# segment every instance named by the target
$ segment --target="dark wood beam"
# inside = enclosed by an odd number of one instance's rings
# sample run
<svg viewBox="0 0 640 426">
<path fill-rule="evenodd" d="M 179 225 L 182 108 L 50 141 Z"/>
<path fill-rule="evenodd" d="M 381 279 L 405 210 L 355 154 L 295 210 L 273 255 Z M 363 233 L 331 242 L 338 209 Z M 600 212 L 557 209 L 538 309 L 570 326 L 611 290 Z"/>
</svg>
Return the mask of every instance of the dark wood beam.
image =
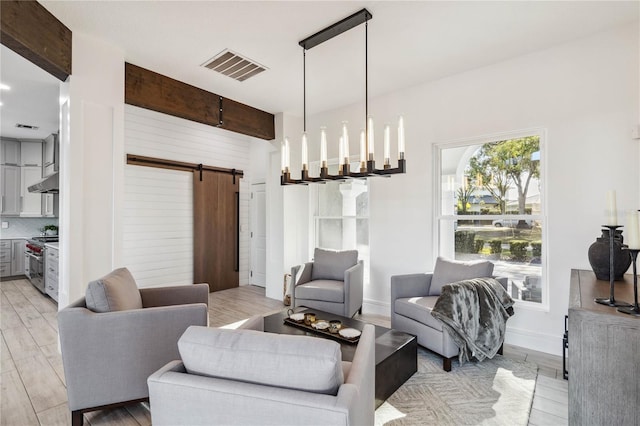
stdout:
<svg viewBox="0 0 640 426">
<path fill-rule="evenodd" d="M 274 115 L 232 100 L 129 63 L 125 63 L 125 103 L 216 127 L 243 134 L 263 139 L 270 140 L 275 138 Z"/>
<path fill-rule="evenodd" d="M 14 51 L 62 81 L 65 81 L 72 71 L 72 31 L 67 27 L 35 0 L 19 1 L 1 0 L 0 5 L 0 43 Z"/>
</svg>

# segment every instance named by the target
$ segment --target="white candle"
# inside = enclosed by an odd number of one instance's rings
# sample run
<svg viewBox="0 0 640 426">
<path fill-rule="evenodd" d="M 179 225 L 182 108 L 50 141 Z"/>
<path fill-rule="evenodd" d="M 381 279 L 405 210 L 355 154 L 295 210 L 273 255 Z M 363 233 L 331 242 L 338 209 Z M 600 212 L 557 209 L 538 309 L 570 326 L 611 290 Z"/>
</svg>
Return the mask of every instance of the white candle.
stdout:
<svg viewBox="0 0 640 426">
<path fill-rule="evenodd" d="M 340 172 L 342 169 L 342 167 L 341 167 L 344 163 L 344 138 L 341 136 L 339 140 L 339 158 Z"/>
<path fill-rule="evenodd" d="M 607 201 L 607 221 L 606 225 L 618 225 L 617 211 L 616 202 L 616 190 L 609 190 L 606 197 Z"/>
<path fill-rule="evenodd" d="M 384 136 L 383 157 L 383 164 L 385 165 L 389 165 L 390 163 L 390 126 L 387 124 L 384 129 Z"/>
<path fill-rule="evenodd" d="M 284 142 L 285 141 L 281 142 L 281 170 L 283 173 L 287 170 L 285 170 L 286 164 L 286 158 L 285 160 L 286 155 L 285 146 Z"/>
<path fill-rule="evenodd" d="M 289 173 L 290 169 L 290 149 L 289 142 L 288 138 L 285 137 L 284 146 L 284 171 Z"/>
<path fill-rule="evenodd" d="M 342 134 L 343 153 L 344 157 L 344 164 L 348 164 L 350 163 L 349 156 L 349 139 L 347 125 L 348 121 L 343 121 Z"/>
<path fill-rule="evenodd" d="M 302 137 L 301 150 L 301 155 L 302 169 L 304 170 L 308 170 L 308 142 L 306 133 L 303 133 Z"/>
<path fill-rule="evenodd" d="M 404 121 L 402 116 L 399 117 L 398 128 L 398 158 L 400 159 L 404 159 L 405 149 L 405 144 L 404 125 Z"/>
<path fill-rule="evenodd" d="M 640 249 L 640 224 L 639 222 L 640 216 L 637 211 L 632 211 L 627 214 L 627 242 L 629 249 Z"/>
<path fill-rule="evenodd" d="M 367 122 L 367 128 L 368 138 L 367 142 L 368 160 L 373 162 L 374 158 L 374 129 L 373 120 L 371 116 L 369 116 Z"/>
<path fill-rule="evenodd" d="M 327 165 L 327 147 L 326 132 L 324 127 L 321 128 L 320 143 L 320 155 L 321 167 L 326 169 Z"/>
<path fill-rule="evenodd" d="M 363 129 L 360 134 L 360 167 L 362 168 L 366 168 L 366 157 L 367 159 L 366 145 L 365 132 Z"/>
</svg>

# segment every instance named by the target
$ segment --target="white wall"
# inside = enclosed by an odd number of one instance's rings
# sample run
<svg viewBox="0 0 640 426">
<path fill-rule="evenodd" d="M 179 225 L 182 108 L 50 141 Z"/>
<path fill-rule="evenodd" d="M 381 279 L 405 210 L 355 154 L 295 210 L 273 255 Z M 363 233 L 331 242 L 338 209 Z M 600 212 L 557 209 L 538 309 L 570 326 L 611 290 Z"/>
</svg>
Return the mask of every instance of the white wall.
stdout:
<svg viewBox="0 0 640 426">
<path fill-rule="evenodd" d="M 434 196 L 433 145 L 502 132 L 539 127 L 547 129 L 546 165 L 546 211 L 549 305 L 548 310 L 518 306 L 516 315 L 508 322 L 507 342 L 551 353 L 560 353 L 563 318 L 567 311 L 570 268 L 590 269 L 586 250 L 599 234 L 604 218 L 605 193 L 609 189 L 617 189 L 619 211 L 639 208 L 638 141 L 631 138 L 631 129 L 638 124 L 639 110 L 639 55 L 638 28 L 635 24 L 545 50 L 377 98 L 370 101 L 370 111 L 377 123 L 377 161 L 381 160 L 381 128 L 385 121 L 394 122 L 398 113 L 404 114 L 406 127 L 407 174 L 385 179 L 370 179 L 370 217 L 371 283 L 365 290 L 365 310 L 389 314 L 389 284 L 391 275 L 432 270 L 437 252 L 433 210 Z M 321 126 L 336 127 L 345 119 L 352 123 L 363 121 L 362 105 L 355 106 L 310 117 L 307 126 L 312 135 L 309 151 L 312 162 L 319 155 L 318 138 L 313 131 Z M 336 156 L 336 137 L 331 137 L 329 157 Z"/>
<path fill-rule="evenodd" d="M 65 102 L 61 109 L 61 127 L 60 216 L 61 240 L 59 309 L 63 308 L 71 301 L 83 296 L 88 282 L 109 272 L 113 267 L 117 241 L 115 237 L 116 216 L 114 212 L 119 204 L 119 194 L 113 189 L 119 185 L 123 171 L 123 163 L 117 160 L 123 144 L 124 66 L 123 51 L 74 30 L 72 43 L 73 55 L 73 66 L 72 75 L 61 87 L 61 97 Z"/>
<path fill-rule="evenodd" d="M 250 145 L 260 143 L 247 136 L 130 105 L 125 106 L 125 153 L 226 168 L 242 170 L 245 176 L 240 180 L 240 260 L 239 281 L 242 286 L 249 283 L 249 204 L 250 184 L 252 180 Z M 171 210 L 173 206 L 167 205 L 171 193 L 149 187 L 146 191 L 147 208 L 137 200 L 128 197 L 123 210 L 127 214 L 123 234 L 124 239 L 122 265 L 131 266 L 133 274 L 140 286 L 170 284 L 169 278 L 174 279 L 176 284 L 191 284 L 193 276 L 193 251 L 192 215 L 164 216 L 164 220 L 154 224 L 149 223 L 142 228 L 139 225 L 151 211 Z M 174 265 L 174 273 L 160 274 L 159 261 L 169 255 L 163 251 L 163 247 L 171 246 L 178 238 L 182 249 L 175 253 L 181 260 L 166 257 L 165 265 Z M 136 239 L 140 238 L 140 229 L 144 229 L 155 242 L 155 247 L 145 257 L 136 252 Z M 137 166 L 126 166 L 125 188 L 135 191 L 135 187 L 142 183 L 129 169 Z M 192 184 L 192 172 L 178 172 L 189 176 L 176 178 L 176 184 Z M 176 193 L 178 204 L 192 203 L 192 197 L 188 200 Z M 147 186 L 155 186 L 152 182 L 145 181 Z M 145 173 L 158 174 L 158 170 Z M 148 241 L 150 237 L 143 237 L 144 241 Z"/>
</svg>

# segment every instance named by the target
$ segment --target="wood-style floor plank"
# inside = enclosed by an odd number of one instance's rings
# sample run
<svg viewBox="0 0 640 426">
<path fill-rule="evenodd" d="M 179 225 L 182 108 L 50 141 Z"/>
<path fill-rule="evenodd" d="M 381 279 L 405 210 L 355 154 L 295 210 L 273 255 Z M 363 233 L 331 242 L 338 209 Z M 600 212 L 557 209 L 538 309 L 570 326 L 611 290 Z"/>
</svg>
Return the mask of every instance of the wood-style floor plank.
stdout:
<svg viewBox="0 0 640 426">
<path fill-rule="evenodd" d="M 561 426 L 568 425 L 568 420 L 564 418 L 559 417 L 534 408 L 533 407 L 530 414 L 529 423 L 530 426 Z"/>
<path fill-rule="evenodd" d="M 28 331 L 29 331 L 33 338 L 39 346 L 45 346 L 53 344 L 57 344 L 58 340 L 58 335 L 55 329 L 50 326 L 49 322 L 44 319 L 40 314 L 39 317 L 34 319 L 30 320 L 30 326 L 27 326 Z"/>
<path fill-rule="evenodd" d="M 40 425 L 47 426 L 67 426 L 71 424 L 71 415 L 67 404 L 66 402 L 57 406 L 41 412 L 37 414 Z"/>
<path fill-rule="evenodd" d="M 92 426 L 104 425 L 119 426 L 139 426 L 139 424 L 131 414 L 124 408 L 118 408 L 116 409 L 95 411 L 93 412 L 85 413 L 85 424 L 88 424 Z"/>
<path fill-rule="evenodd" d="M 15 361 L 18 372 L 19 372 L 34 409 L 38 413 L 57 406 L 66 402 L 67 398 L 66 389 L 55 372 L 42 353 L 33 357 L 20 359 Z"/>
<path fill-rule="evenodd" d="M 15 327 L 23 326 L 22 321 L 19 316 L 16 312 L 12 305 L 9 304 L 8 306 L 3 306 L 0 313 L 0 329 L 4 330 Z"/>
<path fill-rule="evenodd" d="M 1 400 L 0 409 L 1 413 L 0 418 L 0 425 L 14 426 L 17 425 L 34 425 L 38 424 L 38 419 L 17 370 L 0 373 L 0 390 Z"/>
<path fill-rule="evenodd" d="M 35 356 L 41 353 L 40 352 L 37 344 L 25 326 L 20 324 L 20 326 L 2 330 L 2 334 L 9 350 L 14 361 L 21 359 Z"/>
</svg>

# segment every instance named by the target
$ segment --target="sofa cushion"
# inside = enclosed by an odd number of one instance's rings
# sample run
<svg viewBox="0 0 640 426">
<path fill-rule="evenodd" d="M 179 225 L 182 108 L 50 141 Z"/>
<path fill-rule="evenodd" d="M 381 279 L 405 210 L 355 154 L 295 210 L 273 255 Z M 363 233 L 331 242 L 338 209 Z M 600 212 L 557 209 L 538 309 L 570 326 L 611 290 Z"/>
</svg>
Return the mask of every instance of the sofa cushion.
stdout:
<svg viewBox="0 0 640 426">
<path fill-rule="evenodd" d="M 295 296 L 297 299 L 320 300 L 329 302 L 344 303 L 344 281 L 322 280 L 316 280 L 308 283 L 296 286 L 295 291 Z"/>
<path fill-rule="evenodd" d="M 192 326 L 187 329 L 178 342 L 179 352 L 188 373 L 226 379 L 326 394 L 336 395 L 339 387 L 344 383 L 341 349 L 338 343 L 330 340 L 304 336 L 284 335 L 247 330 L 232 330 Z"/>
<path fill-rule="evenodd" d="M 92 311 L 100 313 L 136 309 L 140 309 L 143 307 L 140 292 L 133 277 L 127 268 L 119 268 L 99 279 L 90 282 L 86 291 L 86 307 Z"/>
<path fill-rule="evenodd" d="M 430 296 L 441 294 L 441 289 L 443 285 L 463 280 L 477 278 L 492 277 L 494 265 L 489 261 L 463 261 L 449 260 L 438 256 L 435 266 L 429 292 Z"/>
<path fill-rule="evenodd" d="M 314 257 L 312 271 L 312 280 L 321 280 L 319 279 L 329 280 L 344 281 L 344 272 L 351 267 L 357 264 L 358 254 L 357 250 L 335 251 L 316 248 L 314 253 Z"/>
<path fill-rule="evenodd" d="M 395 300 L 394 307 L 395 313 L 414 320 L 442 332 L 442 323 L 431 315 L 431 311 L 439 296 L 428 296 L 424 297 L 400 298 Z"/>
</svg>

